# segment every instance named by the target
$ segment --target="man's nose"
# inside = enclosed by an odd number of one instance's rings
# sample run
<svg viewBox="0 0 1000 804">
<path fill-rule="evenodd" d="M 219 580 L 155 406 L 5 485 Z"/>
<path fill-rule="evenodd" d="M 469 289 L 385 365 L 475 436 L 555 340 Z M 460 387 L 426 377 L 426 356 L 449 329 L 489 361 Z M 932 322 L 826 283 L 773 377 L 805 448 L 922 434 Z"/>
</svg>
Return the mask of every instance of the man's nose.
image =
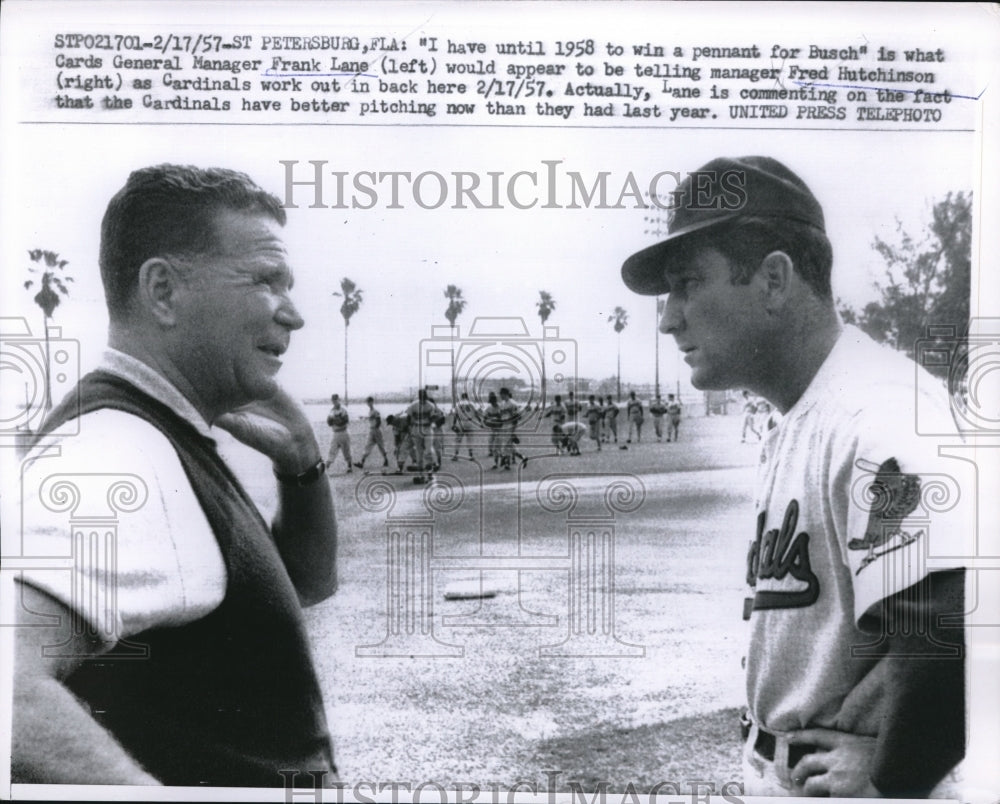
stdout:
<svg viewBox="0 0 1000 804">
<path fill-rule="evenodd" d="M 666 334 L 673 334 L 681 328 L 683 324 L 683 318 L 681 314 L 679 299 L 673 294 L 669 293 L 663 306 L 663 311 L 660 318 L 659 327 L 660 332 Z"/>
<path fill-rule="evenodd" d="M 279 306 L 275 316 L 277 321 L 291 330 L 298 330 L 304 326 L 304 320 L 298 311 L 291 299 L 286 295 Z"/>
</svg>

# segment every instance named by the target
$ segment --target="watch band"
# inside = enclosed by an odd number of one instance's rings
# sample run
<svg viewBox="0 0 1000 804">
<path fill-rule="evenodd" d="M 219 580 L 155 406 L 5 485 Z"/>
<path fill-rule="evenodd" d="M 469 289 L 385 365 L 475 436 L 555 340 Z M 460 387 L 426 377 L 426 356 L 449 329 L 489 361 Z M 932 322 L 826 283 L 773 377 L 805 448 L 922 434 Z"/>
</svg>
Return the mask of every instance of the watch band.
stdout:
<svg viewBox="0 0 1000 804">
<path fill-rule="evenodd" d="M 317 463 L 301 473 L 295 474 L 285 474 L 274 471 L 275 476 L 280 482 L 288 484 L 293 484 L 300 487 L 304 487 L 312 484 L 324 476 L 326 467 L 325 461 L 320 459 Z"/>
</svg>

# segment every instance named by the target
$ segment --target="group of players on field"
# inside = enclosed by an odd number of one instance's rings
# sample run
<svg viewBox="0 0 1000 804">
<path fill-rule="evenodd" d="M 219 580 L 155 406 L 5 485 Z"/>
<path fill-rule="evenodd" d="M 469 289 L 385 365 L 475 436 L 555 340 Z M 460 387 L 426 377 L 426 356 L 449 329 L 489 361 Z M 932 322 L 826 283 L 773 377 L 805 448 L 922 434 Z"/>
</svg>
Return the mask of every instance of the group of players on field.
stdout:
<svg viewBox="0 0 1000 804">
<path fill-rule="evenodd" d="M 465 392 L 450 412 L 446 414 L 422 388 L 417 399 L 404 410 L 386 417 L 385 421 L 393 430 L 393 455 L 398 475 L 409 465 L 420 473 L 413 482 L 426 482 L 430 474 L 439 469 L 446 451 L 444 429 L 447 424 L 454 435 L 452 461 L 458 461 L 463 444 L 469 459 L 474 459 L 472 437 L 484 428 L 488 435 L 488 456 L 493 459 L 492 470 L 510 470 L 516 460 L 526 465 L 528 459 L 518 451 L 517 426 L 529 415 L 539 416 L 552 426 L 551 440 L 557 454 L 580 455 L 580 444 L 586 434 L 600 452 L 603 443 L 619 443 L 618 418 L 624 412 L 627 431 L 621 450 L 634 441 L 639 444 L 646 412 L 652 418 L 656 441 L 678 441 L 682 404 L 670 393 L 665 401 L 658 395 L 649 404 L 647 410 L 632 390 L 623 411 L 610 395 L 603 397 L 590 395 L 585 403 L 577 400 L 571 391 L 565 399 L 557 394 L 545 409 L 516 405 L 509 389 L 503 386 L 498 393 L 490 391 L 485 406 L 476 406 Z M 382 417 L 372 396 L 366 399 L 368 434 L 361 460 L 354 462 L 347 430 L 349 416 L 338 395 L 330 397 L 333 405 L 327 417 L 333 436 L 327 463 L 331 467 L 339 453 L 343 455 L 349 473 L 353 467 L 361 468 L 376 448 L 383 458 L 383 469 L 389 469 L 390 463 L 382 432 Z"/>
</svg>

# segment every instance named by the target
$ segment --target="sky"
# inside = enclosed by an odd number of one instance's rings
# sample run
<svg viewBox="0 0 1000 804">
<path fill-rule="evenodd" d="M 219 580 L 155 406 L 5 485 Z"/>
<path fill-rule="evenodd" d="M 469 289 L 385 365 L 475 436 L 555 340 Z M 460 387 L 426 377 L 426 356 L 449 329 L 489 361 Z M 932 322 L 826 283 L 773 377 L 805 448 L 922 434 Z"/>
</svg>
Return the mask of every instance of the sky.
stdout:
<svg viewBox="0 0 1000 804">
<path fill-rule="evenodd" d="M 18 244 L 5 243 L 26 272 L 28 249 L 47 248 L 67 259 L 75 284 L 52 320 L 65 337 L 78 338 L 84 366 L 98 358 L 106 325 L 97 266 L 99 226 L 104 206 L 133 168 L 164 161 L 243 169 L 267 189 L 284 198 L 286 161 L 295 161 L 295 181 L 313 178 L 310 160 L 325 160 L 327 171 L 387 171 L 434 172 L 451 181 L 453 171 L 504 172 L 504 180 L 520 170 L 546 175 L 546 162 L 558 162 L 559 204 L 570 205 L 566 172 L 577 171 L 591 184 L 605 170 L 612 207 L 631 173 L 644 188 L 658 171 L 689 172 L 718 155 L 766 154 L 778 158 L 800 174 L 823 204 L 835 255 L 834 292 L 856 306 L 876 297 L 872 282 L 883 275 L 885 265 L 870 246 L 875 237 L 894 238 L 897 218 L 916 234 L 928 219 L 930 205 L 950 191 L 971 191 L 975 181 L 969 134 L 884 134 L 874 143 L 863 134 L 799 132 L 725 132 L 477 130 L 473 136 L 437 129 L 409 129 L 403 139 L 395 128 L 333 130 L 228 128 L 217 137 L 185 136 L 185 127 L 49 126 L 32 128 L 31 145 L 45 161 L 17 164 L 20 191 Z M 380 204 L 375 209 L 312 209 L 313 188 L 297 186 L 284 235 L 297 281 L 292 295 L 307 324 L 295 336 L 283 370 L 289 385 L 308 397 L 342 390 L 344 327 L 335 293 L 342 277 L 351 277 L 363 291 L 364 302 L 349 326 L 349 388 L 353 396 L 396 391 L 428 381 L 427 369 L 421 374 L 421 343 L 446 326 L 444 287 L 457 284 L 468 302 L 455 330 L 461 341 L 477 317 L 522 318 L 531 338 L 542 335 L 536 307 L 540 289 L 552 293 L 557 306 L 546 325 L 575 344 L 579 376 L 599 379 L 615 375 L 618 343 L 608 318 L 619 305 L 628 311 L 628 325 L 620 336 L 622 381 L 643 384 L 653 381 L 656 331 L 655 300 L 630 293 L 620 281 L 620 265 L 632 252 L 656 241 L 656 210 L 635 209 L 481 209 L 421 208 L 404 183 L 399 199 L 403 209 L 389 209 L 388 183 L 382 182 Z M 40 312 L 14 281 L 4 310 L 25 315 L 33 328 L 40 325 Z M 660 337 L 661 379 L 687 379 L 669 337 Z M 436 178 L 420 185 L 424 205 L 435 204 Z M 324 201 L 332 205 L 336 187 L 331 176 L 324 180 Z M 913 168 L 932 149 L 939 155 L 916 175 Z M 529 183 L 517 185 L 523 204 L 535 197 Z"/>
<path fill-rule="evenodd" d="M 898 218 L 909 232 L 918 233 L 928 218 L 931 204 L 950 192 L 975 190 L 979 182 L 979 141 L 973 132 L 932 130 L 900 132 L 735 129 L 524 127 L 365 125 L 71 125 L 36 111 L 30 76 L 19 76 L 17 105 L 6 120 L 4 169 L 3 316 L 24 316 L 34 333 L 40 331 L 42 315 L 22 286 L 29 248 L 49 248 L 68 260 L 74 286 L 52 321 L 64 337 L 78 341 L 83 370 L 97 361 L 105 341 L 106 320 L 97 266 L 99 224 L 105 205 L 134 169 L 161 161 L 226 166 L 247 172 L 262 186 L 284 197 L 286 161 L 297 162 L 297 181 L 310 176 L 310 160 L 325 160 L 327 203 L 336 170 L 354 176 L 362 171 L 450 174 L 502 172 L 505 180 L 520 170 L 543 174 L 552 162 L 561 175 L 575 170 L 589 183 L 606 171 L 612 198 L 631 175 L 642 188 L 660 171 L 685 173 L 720 155 L 769 155 L 783 161 L 806 181 L 823 206 L 834 251 L 834 293 L 857 307 L 872 299 L 885 265 L 871 247 L 874 237 L 894 238 Z M 529 339 L 542 336 L 535 304 L 542 289 L 557 300 L 548 335 L 572 343 L 578 376 L 599 379 L 615 375 L 620 345 L 622 383 L 651 383 L 655 375 L 656 331 L 655 300 L 630 293 L 620 281 L 620 264 L 633 252 L 656 241 L 649 211 L 634 208 L 600 209 L 451 209 L 450 202 L 437 209 L 420 209 L 410 192 L 401 193 L 402 209 L 388 208 L 387 184 L 373 209 L 312 209 L 308 188 L 297 188 L 285 235 L 296 276 L 295 299 L 306 321 L 286 358 L 282 381 L 295 393 L 309 399 L 343 391 L 344 326 L 335 292 L 342 277 L 349 277 L 364 291 L 364 302 L 348 329 L 350 395 L 406 391 L 428 381 L 447 382 L 447 370 L 426 368 L 427 341 L 446 324 L 444 287 L 457 284 L 468 302 L 454 334 L 466 339 L 476 319 L 521 318 Z M 668 337 L 659 338 L 661 381 L 688 389 L 687 372 Z M 625 6 L 607 26 L 636 29 L 638 7 Z M 618 305 L 628 312 L 627 328 L 616 338 L 608 319 Z M 850 40 L 877 36 L 875 26 L 850 31 Z M 469 24 L 487 12 L 477 5 L 467 12 Z M 420 23 L 425 18 L 407 6 L 401 15 Z M 816 29 L 808 14 L 797 21 L 810 34 Z M 891 14 L 883 14 L 877 25 L 891 30 Z M 432 177 L 423 185 L 432 200 L 435 185 Z M 257 15 L 266 14 L 266 4 L 250 7 Z M 451 32 L 435 6 L 441 28 Z"/>
</svg>

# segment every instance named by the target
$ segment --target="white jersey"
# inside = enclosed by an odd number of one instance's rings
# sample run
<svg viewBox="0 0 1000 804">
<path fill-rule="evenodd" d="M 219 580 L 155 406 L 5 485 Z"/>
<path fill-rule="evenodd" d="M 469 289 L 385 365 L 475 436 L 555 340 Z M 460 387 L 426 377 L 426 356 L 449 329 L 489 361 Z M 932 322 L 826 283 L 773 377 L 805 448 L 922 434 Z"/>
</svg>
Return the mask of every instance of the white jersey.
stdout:
<svg viewBox="0 0 1000 804">
<path fill-rule="evenodd" d="M 884 697 L 877 635 L 858 627 L 876 623 L 864 614 L 874 604 L 920 580 L 933 570 L 961 566 L 959 548 L 975 524 L 953 475 L 958 461 L 937 455 L 938 439 L 916 435 L 914 404 L 923 412 L 934 406 L 939 423 L 952 423 L 942 383 L 928 376 L 915 384 L 916 366 L 908 358 L 878 345 L 853 327 L 847 327 L 806 391 L 764 441 L 758 478 L 756 535 L 748 554 L 747 580 L 752 586 L 751 638 L 747 661 L 747 685 L 750 713 L 762 727 L 777 733 L 817 726 L 866 735 L 878 734 Z"/>
</svg>

